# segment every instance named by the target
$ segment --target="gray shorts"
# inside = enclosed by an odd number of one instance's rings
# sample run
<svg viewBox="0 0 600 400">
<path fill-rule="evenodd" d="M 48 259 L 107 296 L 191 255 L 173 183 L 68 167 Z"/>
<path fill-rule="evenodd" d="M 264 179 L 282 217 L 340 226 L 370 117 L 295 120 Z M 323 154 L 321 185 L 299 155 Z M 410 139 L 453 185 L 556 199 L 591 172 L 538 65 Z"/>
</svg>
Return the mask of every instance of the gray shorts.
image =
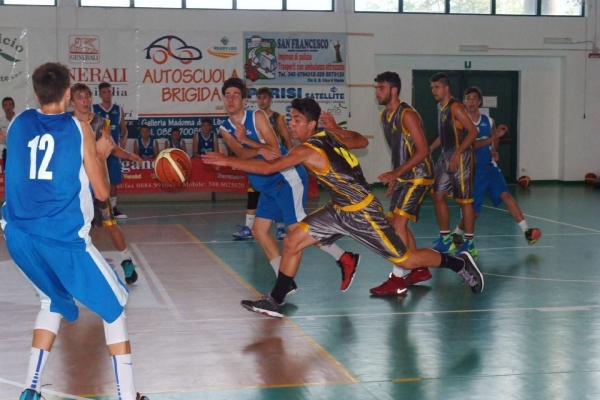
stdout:
<svg viewBox="0 0 600 400">
<path fill-rule="evenodd" d="M 433 179 L 420 179 L 415 182 L 409 181 L 396 181 L 395 184 L 391 200 L 388 216 L 391 217 L 395 214 L 402 216 L 414 222 L 418 221 L 420 208 L 425 196 L 429 191 L 433 183 Z"/>
<path fill-rule="evenodd" d="M 473 155 L 471 150 L 466 150 L 460 157 L 459 167 L 452 173 L 448 168 L 449 162 L 453 154 L 441 154 L 435 166 L 434 171 L 435 181 L 433 187 L 433 192 L 451 196 L 459 203 L 473 203 L 473 181 L 475 168 Z"/>
</svg>

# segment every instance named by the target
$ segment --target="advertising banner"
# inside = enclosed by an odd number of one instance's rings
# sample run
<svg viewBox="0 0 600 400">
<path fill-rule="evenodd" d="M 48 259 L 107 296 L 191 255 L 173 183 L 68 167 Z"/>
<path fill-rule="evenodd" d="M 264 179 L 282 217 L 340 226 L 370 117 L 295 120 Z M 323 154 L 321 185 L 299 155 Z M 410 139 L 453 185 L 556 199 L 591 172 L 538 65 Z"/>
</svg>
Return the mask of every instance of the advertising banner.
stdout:
<svg viewBox="0 0 600 400">
<path fill-rule="evenodd" d="M 260 85 L 285 84 L 314 84 L 318 85 L 329 84 L 343 85 L 346 81 L 346 60 L 345 56 L 346 42 L 346 35 L 333 33 L 310 33 L 244 32 L 244 75 L 247 79 Z"/>
</svg>

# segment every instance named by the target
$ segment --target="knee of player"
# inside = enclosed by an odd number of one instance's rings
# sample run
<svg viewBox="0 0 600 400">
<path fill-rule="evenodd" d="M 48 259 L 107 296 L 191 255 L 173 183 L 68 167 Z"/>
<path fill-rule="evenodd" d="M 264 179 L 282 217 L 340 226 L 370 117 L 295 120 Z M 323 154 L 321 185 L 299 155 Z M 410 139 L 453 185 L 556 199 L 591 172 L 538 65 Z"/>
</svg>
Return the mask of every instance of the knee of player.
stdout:
<svg viewBox="0 0 600 400">
<path fill-rule="evenodd" d="M 506 192 L 502 192 L 500 196 L 502 200 L 506 202 L 507 201 L 513 200 L 513 198 L 511 194 L 509 192 L 505 191 Z"/>
</svg>

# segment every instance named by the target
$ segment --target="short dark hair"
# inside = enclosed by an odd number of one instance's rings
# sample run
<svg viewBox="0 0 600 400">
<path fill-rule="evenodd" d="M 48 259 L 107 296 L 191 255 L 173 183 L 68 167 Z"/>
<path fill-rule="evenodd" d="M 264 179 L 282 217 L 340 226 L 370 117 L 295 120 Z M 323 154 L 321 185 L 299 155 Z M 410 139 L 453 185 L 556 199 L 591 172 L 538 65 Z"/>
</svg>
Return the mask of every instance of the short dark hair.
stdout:
<svg viewBox="0 0 600 400">
<path fill-rule="evenodd" d="M 292 100 L 291 107 L 299 112 L 305 116 L 308 122 L 315 121 L 318 123 L 321 113 L 321 109 L 318 103 L 314 99 L 306 98 L 297 98 Z"/>
<path fill-rule="evenodd" d="M 481 90 L 480 88 L 476 86 L 472 86 L 467 89 L 466 90 L 464 93 L 463 98 L 470 94 L 475 93 L 478 95 L 480 101 L 481 100 L 482 100 L 483 95 Z"/>
<path fill-rule="evenodd" d="M 246 85 L 245 81 L 237 77 L 231 77 L 225 81 L 222 87 L 222 94 L 225 95 L 225 91 L 229 88 L 231 87 L 238 88 L 241 92 L 241 93 L 244 99 L 248 96 L 248 89 Z"/>
<path fill-rule="evenodd" d="M 0 104 L 4 104 L 5 101 L 10 101 L 12 104 L 14 108 L 15 104 L 15 103 L 13 98 L 11 97 L 6 97 L 2 99 L 2 103 Z"/>
<path fill-rule="evenodd" d="M 201 120 L 201 124 L 207 123 L 211 124 L 212 127 L 212 120 L 209 118 L 202 118 Z"/>
<path fill-rule="evenodd" d="M 146 124 L 142 124 L 140 127 L 140 130 L 144 128 L 148 128 L 150 127 Z"/>
<path fill-rule="evenodd" d="M 270 88 L 266 87 L 262 87 L 257 90 L 256 95 L 261 95 L 265 94 L 269 96 L 269 98 L 273 98 L 272 90 Z"/>
<path fill-rule="evenodd" d="M 71 88 L 71 93 L 73 97 L 74 93 L 81 92 L 86 92 L 91 96 L 92 96 L 92 92 L 89 86 L 84 83 L 75 83 Z"/>
<path fill-rule="evenodd" d="M 40 105 L 58 103 L 62 100 L 66 90 L 70 87 L 70 79 L 69 70 L 67 66 L 61 63 L 55 62 L 48 62 L 37 67 L 32 75 L 32 79 L 34 91 L 38 98 Z"/>
<path fill-rule="evenodd" d="M 102 82 L 98 85 L 98 89 L 99 91 L 103 89 L 104 88 L 111 88 L 111 84 L 108 82 Z"/>
<path fill-rule="evenodd" d="M 398 74 L 394 72 L 387 71 L 385 72 L 377 75 L 374 81 L 378 83 L 382 83 L 385 82 L 389 83 L 391 89 L 392 88 L 397 88 L 398 92 L 398 94 L 400 94 L 401 88 L 401 80 Z"/>
<path fill-rule="evenodd" d="M 450 87 L 450 80 L 448 74 L 444 72 L 440 72 L 435 74 L 430 78 L 430 82 L 439 82 L 446 86 Z"/>
<path fill-rule="evenodd" d="M 171 129 L 170 133 L 175 132 L 175 131 L 180 132 L 180 128 L 176 127 L 175 127 Z"/>
</svg>

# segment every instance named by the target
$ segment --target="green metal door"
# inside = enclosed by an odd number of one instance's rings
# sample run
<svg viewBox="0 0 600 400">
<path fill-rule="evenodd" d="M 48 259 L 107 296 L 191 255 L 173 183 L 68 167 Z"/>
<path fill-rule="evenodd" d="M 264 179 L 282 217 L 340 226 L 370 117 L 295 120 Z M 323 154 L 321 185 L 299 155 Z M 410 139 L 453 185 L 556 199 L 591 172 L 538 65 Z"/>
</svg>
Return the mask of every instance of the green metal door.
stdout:
<svg viewBox="0 0 600 400">
<path fill-rule="evenodd" d="M 462 100 L 462 94 L 469 86 L 478 86 L 482 91 L 484 96 L 489 98 L 497 103 L 495 107 L 489 107 L 489 115 L 493 118 L 497 125 L 504 124 L 508 127 L 509 131 L 501 140 L 498 150 L 500 157 L 498 164 L 502 170 L 507 182 L 516 182 L 517 176 L 518 103 L 519 75 L 518 71 L 445 71 L 450 79 L 452 96 Z M 441 71 L 435 70 L 413 70 L 413 95 L 412 104 L 422 116 L 425 127 L 427 139 L 432 140 L 438 136 L 437 125 L 437 105 L 431 93 L 429 78 L 436 73 Z M 436 153 L 433 158 L 438 158 Z"/>
</svg>

